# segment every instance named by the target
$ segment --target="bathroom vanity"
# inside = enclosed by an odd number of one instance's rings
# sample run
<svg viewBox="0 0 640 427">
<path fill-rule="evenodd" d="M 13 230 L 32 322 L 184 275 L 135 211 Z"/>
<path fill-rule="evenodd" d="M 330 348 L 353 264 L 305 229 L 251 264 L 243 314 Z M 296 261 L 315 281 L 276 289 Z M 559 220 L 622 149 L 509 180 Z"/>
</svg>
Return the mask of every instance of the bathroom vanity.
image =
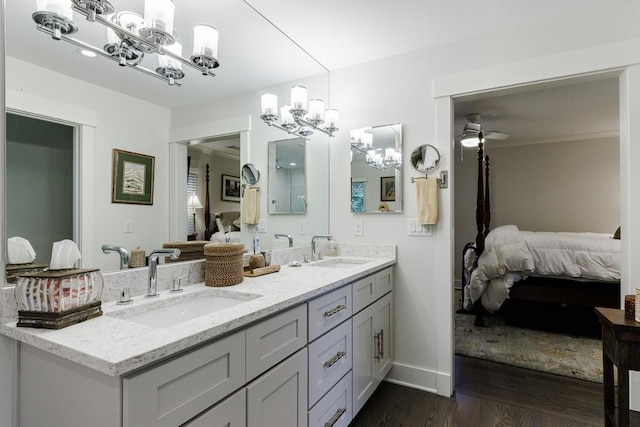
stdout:
<svg viewBox="0 0 640 427">
<path fill-rule="evenodd" d="M 187 286 L 179 296 L 163 291 L 157 300 L 137 297 L 131 305 L 103 304 L 103 316 L 58 331 L 20 328 L 11 323 L 2 325 L 2 333 L 19 341 L 20 385 L 20 425 L 26 427 L 47 425 L 82 426 L 292 426 L 347 426 L 392 367 L 393 271 L 396 257 L 374 258 L 341 256 L 296 267 L 283 266 L 279 273 L 244 280 L 240 285 L 223 288 L 206 287 L 203 283 Z M 213 312 L 200 314 L 197 301 L 205 301 Z M 180 317 L 190 312 L 193 318 Z"/>
</svg>

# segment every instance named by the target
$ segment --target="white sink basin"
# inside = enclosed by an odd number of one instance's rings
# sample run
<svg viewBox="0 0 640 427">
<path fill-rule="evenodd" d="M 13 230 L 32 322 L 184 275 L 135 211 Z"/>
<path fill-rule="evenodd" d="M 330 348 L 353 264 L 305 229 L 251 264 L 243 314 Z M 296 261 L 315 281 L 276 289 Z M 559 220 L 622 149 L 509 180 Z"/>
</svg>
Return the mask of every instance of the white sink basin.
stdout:
<svg viewBox="0 0 640 427">
<path fill-rule="evenodd" d="M 333 259 L 329 259 L 322 261 L 317 262 L 312 265 L 315 266 L 320 267 L 335 268 L 352 268 L 355 266 L 363 264 L 370 262 L 369 260 L 345 259 L 341 258 L 335 258 Z"/>
<path fill-rule="evenodd" d="M 168 327 L 235 306 L 253 299 L 261 297 L 261 295 L 241 293 L 234 294 L 219 292 L 209 292 L 203 291 L 184 295 L 174 296 L 164 300 L 154 301 L 134 307 L 129 307 L 106 314 L 118 318 L 156 328 Z"/>
</svg>

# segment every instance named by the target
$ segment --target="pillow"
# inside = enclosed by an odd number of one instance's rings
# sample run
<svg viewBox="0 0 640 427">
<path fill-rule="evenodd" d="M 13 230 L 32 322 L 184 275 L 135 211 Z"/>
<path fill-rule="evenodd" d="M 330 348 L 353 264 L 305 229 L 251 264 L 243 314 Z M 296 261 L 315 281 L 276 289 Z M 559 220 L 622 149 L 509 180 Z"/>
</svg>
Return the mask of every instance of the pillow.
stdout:
<svg viewBox="0 0 640 427">
<path fill-rule="evenodd" d="M 618 227 L 613 236 L 614 239 L 618 239 L 618 240 L 620 239 L 621 231 L 621 227 Z"/>
<path fill-rule="evenodd" d="M 226 232 L 227 226 L 231 226 L 231 231 L 239 231 L 240 227 L 236 225 L 235 221 L 240 219 L 240 211 L 232 211 L 228 212 L 223 212 L 219 213 L 216 217 L 216 224 L 219 231 Z"/>
</svg>

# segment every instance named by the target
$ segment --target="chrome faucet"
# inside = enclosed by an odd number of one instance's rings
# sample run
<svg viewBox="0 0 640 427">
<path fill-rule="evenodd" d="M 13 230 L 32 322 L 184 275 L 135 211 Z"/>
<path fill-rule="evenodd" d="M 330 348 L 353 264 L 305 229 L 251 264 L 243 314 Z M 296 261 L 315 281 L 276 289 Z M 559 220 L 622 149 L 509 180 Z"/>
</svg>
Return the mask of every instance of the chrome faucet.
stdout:
<svg viewBox="0 0 640 427">
<path fill-rule="evenodd" d="M 125 248 L 118 246 L 106 244 L 103 244 L 101 248 L 105 254 L 112 252 L 118 252 L 120 256 L 120 270 L 129 268 L 129 256 L 128 252 Z"/>
<path fill-rule="evenodd" d="M 158 296 L 157 289 L 157 268 L 158 258 L 161 256 L 169 256 L 173 260 L 177 259 L 180 255 L 180 250 L 177 248 L 170 249 L 160 249 L 152 250 L 149 256 L 149 269 L 148 288 L 147 293 L 145 297 L 148 298 Z"/>
<path fill-rule="evenodd" d="M 288 244 L 290 248 L 293 247 L 293 238 L 288 234 L 283 234 L 277 233 L 273 235 L 276 239 L 280 237 L 286 237 L 288 240 Z"/>
<path fill-rule="evenodd" d="M 315 261 L 318 260 L 318 255 L 316 251 L 316 240 L 322 238 L 324 238 L 328 240 L 333 240 L 332 235 L 317 235 L 312 237 L 311 244 L 311 261 Z"/>
</svg>

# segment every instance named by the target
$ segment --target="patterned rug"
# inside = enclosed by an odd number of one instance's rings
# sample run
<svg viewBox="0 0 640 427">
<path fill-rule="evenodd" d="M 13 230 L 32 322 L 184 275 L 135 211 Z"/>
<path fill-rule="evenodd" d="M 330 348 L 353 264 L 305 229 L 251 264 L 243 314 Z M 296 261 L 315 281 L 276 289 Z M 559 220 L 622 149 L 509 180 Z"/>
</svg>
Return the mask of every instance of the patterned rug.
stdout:
<svg viewBox="0 0 640 427">
<path fill-rule="evenodd" d="M 455 350 L 457 354 L 473 357 L 579 379 L 602 383 L 602 348 L 601 340 L 545 332 L 505 325 L 504 319 L 496 316 L 485 316 L 486 327 L 477 327 L 473 326 L 474 316 L 466 314 L 456 314 L 456 329 Z"/>
</svg>

